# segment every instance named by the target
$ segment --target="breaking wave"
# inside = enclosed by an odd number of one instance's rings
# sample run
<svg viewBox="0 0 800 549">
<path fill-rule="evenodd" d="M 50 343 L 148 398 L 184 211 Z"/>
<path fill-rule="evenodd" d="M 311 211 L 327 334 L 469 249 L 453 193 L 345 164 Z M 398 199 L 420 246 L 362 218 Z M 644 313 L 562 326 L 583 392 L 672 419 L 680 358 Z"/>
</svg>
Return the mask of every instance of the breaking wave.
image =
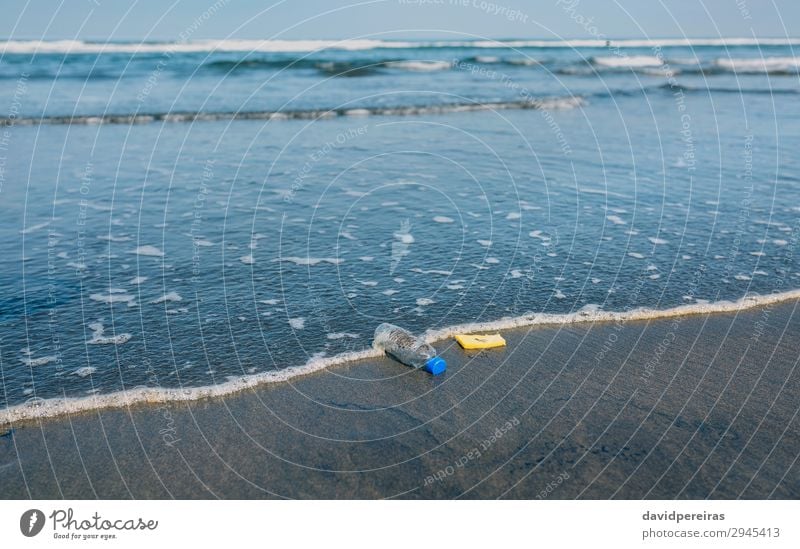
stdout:
<svg viewBox="0 0 800 549">
<path fill-rule="evenodd" d="M 680 90 L 686 93 L 702 93 L 743 94 L 748 95 L 752 94 L 759 95 L 793 95 L 800 94 L 800 89 L 790 88 L 758 88 L 736 87 L 704 86 L 674 85 L 668 84 L 663 84 L 657 88 L 670 93 Z"/>
<path fill-rule="evenodd" d="M 35 125 L 91 125 L 114 124 L 144 124 L 156 122 L 185 122 L 231 120 L 310 120 L 325 119 L 349 116 L 407 116 L 501 110 L 524 110 L 528 109 L 563 110 L 583 106 L 585 102 L 581 97 L 574 97 L 559 97 L 503 102 L 471 102 L 413 106 L 379 107 L 270 111 L 191 112 L 174 112 L 139 114 L 118 114 L 6 118 L 0 119 L 0 126 Z"/>
<path fill-rule="evenodd" d="M 343 40 L 248 40 L 234 39 L 202 40 L 183 42 L 100 42 L 76 40 L 12 40 L 0 42 L 0 54 L 33 54 L 54 53 L 75 54 L 98 53 L 133 53 L 243 52 L 311 52 L 329 49 L 351 51 L 382 49 L 406 49 L 483 48 L 487 49 L 510 48 L 570 49 L 575 48 L 641 48 L 664 47 L 714 47 L 783 46 L 800 45 L 800 39 L 762 38 L 687 38 L 683 39 L 631 39 L 609 40 L 587 39 L 563 40 L 477 40 L 455 41 L 400 41 L 365 39 Z"/>
<path fill-rule="evenodd" d="M 653 56 L 637 55 L 635 56 L 611 56 L 595 57 L 591 60 L 593 64 L 605 67 L 624 68 L 631 67 L 635 68 L 646 67 L 659 67 L 664 63 L 660 58 Z"/>
<path fill-rule="evenodd" d="M 797 73 L 800 68 L 800 58 L 794 57 L 764 57 L 762 58 L 720 58 L 715 61 L 716 66 L 731 72 L 744 73 L 768 73 L 772 74 L 789 73 Z"/>
</svg>

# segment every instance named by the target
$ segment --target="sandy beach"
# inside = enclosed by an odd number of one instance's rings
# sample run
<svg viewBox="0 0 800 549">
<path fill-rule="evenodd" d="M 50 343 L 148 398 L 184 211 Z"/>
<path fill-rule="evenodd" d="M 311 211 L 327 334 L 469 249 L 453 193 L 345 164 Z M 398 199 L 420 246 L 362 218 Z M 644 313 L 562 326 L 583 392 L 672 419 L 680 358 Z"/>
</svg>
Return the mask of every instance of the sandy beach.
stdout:
<svg viewBox="0 0 800 549">
<path fill-rule="evenodd" d="M 451 339 L 437 343 L 450 367 L 445 375 L 435 378 L 386 359 L 366 359 L 281 383 L 265 385 L 222 398 L 89 412 L 57 418 L 24 422 L 0 428 L 0 495 L 4 498 L 571 498 L 800 498 L 800 420 L 798 416 L 800 329 L 797 300 L 733 313 L 686 316 L 650 321 L 609 322 L 522 328 L 504 332 L 507 348 L 478 352 L 461 350 Z"/>
</svg>

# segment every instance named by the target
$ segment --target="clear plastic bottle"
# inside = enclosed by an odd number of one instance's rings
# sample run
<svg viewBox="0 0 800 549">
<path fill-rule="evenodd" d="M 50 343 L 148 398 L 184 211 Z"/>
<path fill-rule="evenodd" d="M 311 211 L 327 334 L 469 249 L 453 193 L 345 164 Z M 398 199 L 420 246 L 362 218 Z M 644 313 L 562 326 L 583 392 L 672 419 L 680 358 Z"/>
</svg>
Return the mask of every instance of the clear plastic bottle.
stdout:
<svg viewBox="0 0 800 549">
<path fill-rule="evenodd" d="M 376 328 L 373 343 L 374 348 L 385 351 L 389 355 L 404 364 L 418 369 L 422 369 L 434 375 L 438 375 L 446 371 L 446 362 L 438 356 L 434 347 L 402 328 L 388 323 L 382 323 Z"/>
</svg>

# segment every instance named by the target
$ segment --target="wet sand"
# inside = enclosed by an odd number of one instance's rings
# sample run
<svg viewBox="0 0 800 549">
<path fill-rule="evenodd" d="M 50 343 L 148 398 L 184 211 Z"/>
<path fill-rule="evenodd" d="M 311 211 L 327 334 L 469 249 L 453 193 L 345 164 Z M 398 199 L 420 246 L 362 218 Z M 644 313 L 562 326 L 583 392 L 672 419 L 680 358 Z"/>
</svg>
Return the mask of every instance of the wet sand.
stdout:
<svg viewBox="0 0 800 549">
<path fill-rule="evenodd" d="M 476 352 L 462 350 L 451 340 L 437 344 L 448 362 L 448 373 L 435 379 L 386 359 L 369 359 L 220 398 L 90 412 L 0 427 L 0 497 L 7 498 L 493 498 L 800 498 L 800 301 L 790 301 L 735 313 L 698 315 L 655 320 L 545 326 L 504 331 L 507 348 Z"/>
</svg>

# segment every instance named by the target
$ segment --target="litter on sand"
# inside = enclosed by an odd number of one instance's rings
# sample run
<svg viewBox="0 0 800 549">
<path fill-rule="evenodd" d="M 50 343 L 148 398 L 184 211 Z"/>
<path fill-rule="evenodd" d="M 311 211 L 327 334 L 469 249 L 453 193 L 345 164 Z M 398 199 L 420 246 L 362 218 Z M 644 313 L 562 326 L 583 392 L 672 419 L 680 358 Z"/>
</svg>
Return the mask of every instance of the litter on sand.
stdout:
<svg viewBox="0 0 800 549">
<path fill-rule="evenodd" d="M 471 335 L 459 334 L 455 336 L 456 341 L 465 349 L 484 349 L 505 346 L 507 341 L 499 334 L 477 334 Z"/>
<path fill-rule="evenodd" d="M 436 350 L 422 338 L 416 337 L 403 328 L 387 323 L 382 323 L 376 328 L 373 343 L 374 348 L 382 350 L 386 353 L 402 363 L 427 372 L 435 376 L 444 373 L 446 369 L 446 361 L 438 356 Z"/>
</svg>

